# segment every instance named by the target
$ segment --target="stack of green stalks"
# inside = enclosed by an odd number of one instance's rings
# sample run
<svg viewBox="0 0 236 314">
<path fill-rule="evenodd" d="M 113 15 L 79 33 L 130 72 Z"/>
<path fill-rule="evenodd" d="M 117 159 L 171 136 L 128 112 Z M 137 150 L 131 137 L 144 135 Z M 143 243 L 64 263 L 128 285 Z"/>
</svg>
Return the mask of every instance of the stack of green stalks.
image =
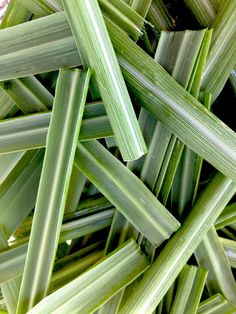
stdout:
<svg viewBox="0 0 236 314">
<path fill-rule="evenodd" d="M 236 284 L 235 279 L 236 257 L 236 132 L 235 115 L 236 80 L 236 0 L 11 0 L 0 25 L 0 313 L 21 314 L 75 314 L 236 314 Z"/>
</svg>

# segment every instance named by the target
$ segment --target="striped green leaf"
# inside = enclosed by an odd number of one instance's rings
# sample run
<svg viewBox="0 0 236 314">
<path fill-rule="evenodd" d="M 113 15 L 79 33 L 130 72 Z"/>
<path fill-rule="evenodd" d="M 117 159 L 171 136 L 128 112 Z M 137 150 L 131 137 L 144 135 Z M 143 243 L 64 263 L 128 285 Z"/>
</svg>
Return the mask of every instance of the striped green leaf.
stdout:
<svg viewBox="0 0 236 314">
<path fill-rule="evenodd" d="M 194 266 L 185 265 L 177 279 L 177 286 L 175 291 L 175 295 L 171 309 L 169 314 L 192 314 L 196 313 L 200 301 L 204 286 L 207 275 L 207 269 L 201 268 Z"/>
<path fill-rule="evenodd" d="M 150 8 L 152 1 L 152 0 L 143 1 L 141 0 L 132 0 L 132 3 L 130 4 L 131 8 L 139 14 L 144 17 L 146 17 L 147 14 Z"/>
<path fill-rule="evenodd" d="M 156 29 L 160 31 L 165 30 L 165 31 L 170 30 L 174 28 L 174 22 L 167 9 L 165 5 L 162 0 L 153 0 L 151 4 L 150 9 L 147 16 L 149 20 L 156 28 Z"/>
<path fill-rule="evenodd" d="M 48 131 L 48 127 L 50 122 L 51 116 L 51 112 L 48 113 L 31 115 L 29 116 L 10 119 L 4 120 L 0 122 L 0 153 L 6 153 L 19 151 L 38 148 L 45 147 L 46 143 L 46 139 Z M 86 118 L 94 113 L 91 112 L 84 115 L 84 118 L 82 122 L 80 135 L 79 136 L 80 141 L 95 139 L 112 136 L 113 134 L 109 121 L 106 115 L 98 115 L 90 118 Z"/>
<path fill-rule="evenodd" d="M 4 300 L 6 304 L 9 314 L 15 314 L 17 309 L 17 304 L 20 288 L 21 281 L 21 277 L 17 277 L 17 278 L 12 279 L 2 284 L 1 285 L 1 289 L 3 294 Z"/>
<path fill-rule="evenodd" d="M 204 27 L 208 27 L 214 21 L 215 17 L 220 5 L 221 0 L 197 0 L 199 1 L 191 0 L 184 0 L 185 4 L 187 5 L 194 15 L 198 21 L 200 25 Z"/>
<path fill-rule="evenodd" d="M 29 20 L 32 14 L 29 10 L 22 5 L 18 0 L 12 0 L 9 4 L 2 20 L 0 25 L 0 29 L 4 29 L 5 28 L 14 26 L 25 22 Z"/>
<path fill-rule="evenodd" d="M 0 90 L 0 119 L 8 118 L 12 116 L 18 111 L 18 107 L 17 107 L 12 99 L 1 89 Z"/>
<path fill-rule="evenodd" d="M 236 222 L 236 203 L 232 203 L 226 207 L 222 213 L 217 219 L 215 223 L 215 228 L 218 229 L 219 229 L 230 224 L 234 222 Z"/>
<path fill-rule="evenodd" d="M 197 314 L 221 314 L 225 313 L 230 314 L 234 314 L 236 310 L 236 308 L 233 306 L 226 300 L 224 298 L 221 294 L 217 294 L 213 296 L 200 303 L 200 305 L 198 309 Z"/>
<path fill-rule="evenodd" d="M 220 241 L 223 246 L 226 255 L 229 261 L 232 268 L 236 268 L 236 241 L 224 238 L 220 238 Z"/>
<path fill-rule="evenodd" d="M 38 151 L 30 151 L 22 154 L 14 159 L 13 167 L 5 177 L 0 187 L 0 225 L 7 239 L 9 238 L 16 229 L 27 216 L 33 208 L 35 204 L 39 181 L 44 154 L 44 150 L 40 150 Z M 8 158 L 5 155 L 4 158 Z"/>
<path fill-rule="evenodd" d="M 0 31 L 1 34 L 0 38 L 1 72 L 0 79 L 1 81 L 6 80 L 59 69 L 61 67 L 81 65 L 81 61 L 74 42 L 71 36 L 71 32 L 64 13 L 62 12 L 47 17 L 18 25 L 11 28 L 7 28 Z M 15 61 L 18 65 L 14 64 Z"/>
<path fill-rule="evenodd" d="M 219 238 L 216 233 L 215 229 L 211 227 L 211 229 L 198 247 L 194 253 L 199 265 L 207 269 L 208 271 L 208 275 L 206 285 L 210 295 L 220 292 L 226 299 L 236 306 L 236 283 L 232 272 L 230 266 L 229 262 L 225 254 L 224 255 L 224 250 Z"/>
<path fill-rule="evenodd" d="M 33 76 L 29 77 L 2 82 L 0 82 L 1 88 L 8 94 L 21 110 L 23 113 L 27 114 L 42 111 L 47 111 L 51 109 L 53 101 L 53 97 L 49 91 Z"/>
<path fill-rule="evenodd" d="M 75 164 L 114 205 L 131 223 L 155 245 L 158 246 L 174 232 L 178 229 L 179 225 L 177 221 L 163 206 L 145 186 L 138 178 L 100 144 L 95 141 L 87 141 L 86 143 L 78 144 L 75 159 Z"/>
<path fill-rule="evenodd" d="M 236 46 L 231 44 L 236 40 L 236 21 L 235 17 L 236 11 L 236 2 L 233 0 L 226 0 L 222 1 L 221 5 L 214 21 L 210 26 L 214 29 L 213 33 L 212 42 L 210 48 L 209 55 L 207 59 L 207 63 L 204 71 L 201 84 L 201 88 L 206 91 L 212 93 L 213 101 L 216 99 L 223 88 L 236 62 Z"/>
<path fill-rule="evenodd" d="M 77 0 L 63 2 L 65 9 L 78 49 L 83 49 L 82 60 L 86 53 L 86 63 L 88 59 L 90 65 L 94 70 L 102 98 L 117 142 L 124 160 L 130 160 L 137 159 L 146 153 L 146 147 L 133 109 L 132 104 L 113 49 L 103 18 L 97 2 L 97 0 L 93 1 L 89 0 L 85 1 Z M 81 42 L 83 48 L 80 48 Z"/>
<path fill-rule="evenodd" d="M 47 289 L 49 284 L 59 236 L 70 176 L 72 169 L 74 154 L 81 123 L 89 83 L 90 71 L 82 72 L 79 70 L 68 70 L 62 69 L 60 72 L 56 89 L 56 94 L 53 107 L 52 117 L 47 138 L 47 144 L 43 166 L 36 203 L 35 212 L 23 276 L 19 298 L 17 313 L 24 313 L 30 309 L 46 295 Z M 36 253 L 35 249 L 36 245 L 38 249 Z M 37 272 L 34 271 L 37 267 Z"/>
</svg>

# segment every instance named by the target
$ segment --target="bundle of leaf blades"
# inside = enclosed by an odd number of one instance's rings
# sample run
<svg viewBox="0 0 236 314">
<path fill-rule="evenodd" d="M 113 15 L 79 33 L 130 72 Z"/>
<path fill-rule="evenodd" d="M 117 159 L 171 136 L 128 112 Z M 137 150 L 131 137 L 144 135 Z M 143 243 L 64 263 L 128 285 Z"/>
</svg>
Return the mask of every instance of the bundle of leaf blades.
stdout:
<svg viewBox="0 0 236 314">
<path fill-rule="evenodd" d="M 236 250 L 236 127 L 231 117 L 235 101 L 234 75 L 236 62 L 235 29 L 236 4 L 234 0 L 185 0 L 180 2 L 163 0 L 2 0 L 5 14 L 0 22 L 0 250 L 0 313 L 20 314 L 31 313 L 161 314 L 236 313 L 236 284 L 235 280 Z"/>
</svg>

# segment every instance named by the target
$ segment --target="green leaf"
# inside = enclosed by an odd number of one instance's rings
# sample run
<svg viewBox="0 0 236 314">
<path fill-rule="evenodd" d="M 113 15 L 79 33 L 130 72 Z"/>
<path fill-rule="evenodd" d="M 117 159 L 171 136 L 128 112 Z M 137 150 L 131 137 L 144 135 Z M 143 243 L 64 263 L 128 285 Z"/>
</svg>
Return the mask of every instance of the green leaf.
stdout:
<svg viewBox="0 0 236 314">
<path fill-rule="evenodd" d="M 144 20 L 141 15 L 138 14 L 121 0 L 98 0 L 101 9 L 104 16 L 109 19 L 114 23 L 121 29 L 124 31 L 135 40 L 138 40 L 139 37 L 142 33 L 142 29 L 144 22 Z"/>
<path fill-rule="evenodd" d="M 174 28 L 174 22 L 167 9 L 165 5 L 162 0 L 152 0 L 152 2 L 147 16 L 150 22 L 154 25 L 156 29 L 160 31 L 163 30 L 170 30 Z"/>
<path fill-rule="evenodd" d="M 214 20 L 217 12 L 219 8 L 221 0 L 197 0 L 199 1 L 191 0 L 184 0 L 185 3 L 192 12 L 198 21 L 201 26 L 206 27 L 210 26 Z"/>
<path fill-rule="evenodd" d="M 71 175 L 69 187 L 67 197 L 65 208 L 65 212 L 73 212 L 75 211 L 77 207 L 82 193 L 87 179 L 78 169 L 78 168 L 73 165 L 72 173 Z"/>
<path fill-rule="evenodd" d="M 19 295 L 21 281 L 21 277 L 16 277 L 18 278 L 11 279 L 11 280 L 1 284 L 1 288 L 2 292 L 9 314 L 14 314 L 16 313 L 18 297 Z"/>
<path fill-rule="evenodd" d="M 79 70 L 68 70 L 62 69 L 60 72 L 56 89 L 56 94 L 53 107 L 52 117 L 47 138 L 47 143 L 41 178 L 36 202 L 35 211 L 32 228 L 19 298 L 17 313 L 23 313 L 31 308 L 45 296 L 47 291 L 50 279 L 57 246 L 66 198 L 76 145 L 77 140 L 80 128 L 86 99 L 90 76 L 91 71 L 83 72 Z M 38 249 L 36 253 L 35 249 L 36 245 Z M 63 123 L 63 128 L 60 127 Z M 37 267 L 37 272 L 34 271 Z"/>
<path fill-rule="evenodd" d="M 68 240 L 76 238 L 92 233 L 110 226 L 112 221 L 112 217 L 114 213 L 114 209 L 108 209 L 110 210 L 103 211 L 99 213 L 94 214 L 87 217 L 76 220 L 71 222 L 65 223 L 62 225 L 60 233 L 59 243 L 62 243 Z"/>
<path fill-rule="evenodd" d="M 80 49 L 80 45 L 82 41 L 84 51 L 82 55 L 82 60 L 85 52 L 90 65 L 94 70 L 102 98 L 118 145 L 124 160 L 131 160 L 139 158 L 146 153 L 146 147 L 133 109 L 132 104 L 117 61 L 107 30 L 100 10 L 97 1 L 86 0 L 86 2 L 82 1 L 74 0 L 69 2 L 63 1 L 65 9 L 78 49 Z"/>
<path fill-rule="evenodd" d="M 80 314 L 93 312 L 107 300 L 122 288 L 128 284 L 141 274 L 148 266 L 147 260 L 141 253 L 137 245 L 134 241 L 130 241 L 120 247 L 105 258 L 85 273 L 54 293 L 47 297 L 43 300 L 28 313 L 36 313 L 52 312 L 54 311 L 68 313 L 79 312 Z"/>
<path fill-rule="evenodd" d="M 207 270 L 193 266 L 185 265 L 180 273 L 179 277 L 177 279 L 177 285 L 175 295 L 171 309 L 170 314 L 189 314 L 196 313 L 204 286 L 207 275 Z"/>
<path fill-rule="evenodd" d="M 54 11 L 51 7 L 52 6 L 46 3 L 49 1 L 42 0 L 44 1 L 36 0 L 38 1 L 26 0 L 18 0 L 19 4 L 20 3 L 33 13 L 36 17 L 40 17 L 55 13 L 55 9 Z M 55 2 L 57 2 L 56 0 Z M 54 1 L 53 2 L 54 4 Z"/>
<path fill-rule="evenodd" d="M 226 256 L 222 245 L 220 241 L 214 228 L 212 228 L 205 237 L 194 253 L 198 263 L 202 267 L 208 269 L 208 275 L 206 285 L 210 295 L 220 292 L 225 298 L 235 306 L 236 306 L 236 283 L 232 272 L 230 266 L 229 262 Z"/>
<path fill-rule="evenodd" d="M 1 226 L 7 238 L 9 238 L 22 221 L 24 220 L 33 208 L 35 204 L 41 170 L 44 154 L 44 150 L 31 151 L 21 154 L 15 158 L 13 158 L 13 166 L 10 171 L 1 184 L 0 189 L 0 208 Z M 5 155 L 4 158 L 8 158 Z M 12 156 L 10 156 L 10 157 L 12 161 Z"/>
<path fill-rule="evenodd" d="M 77 145 L 77 149 L 75 157 L 75 164 L 91 181 L 137 229 L 147 237 L 154 245 L 158 246 L 174 232 L 179 227 L 179 223 L 177 221 L 162 205 L 137 177 L 130 171 L 119 161 L 106 150 L 102 145 L 95 141 L 89 141 Z"/>
<path fill-rule="evenodd" d="M 147 14 L 150 8 L 152 1 L 153 0 L 148 0 L 144 1 L 140 0 L 132 0 L 132 4 L 130 5 L 132 9 L 142 16 L 145 17 L 146 17 Z"/>
<path fill-rule="evenodd" d="M 202 89 L 211 93 L 214 101 L 218 96 L 223 88 L 236 62 L 236 46 L 231 44 L 236 40 L 236 21 L 235 17 L 236 11 L 236 2 L 233 0 L 226 0 L 222 2 L 216 17 L 214 21 L 211 26 L 214 30 L 208 58 L 207 59 L 207 63 L 203 75 L 201 85 L 201 89 Z"/>
<path fill-rule="evenodd" d="M 4 29 L 5 28 L 14 26 L 25 22 L 29 20 L 32 14 L 29 10 L 19 3 L 19 0 L 11 0 L 11 2 L 9 3 L 6 11 L 0 25 L 0 29 Z"/>
<path fill-rule="evenodd" d="M 1 273 L 0 280 L 1 284 L 22 274 L 24 266 L 26 254 L 28 246 L 29 245 L 25 244 L 22 245 L 15 248 L 11 248 L 6 251 L 1 253 L 0 256 L 0 267 Z"/>
<path fill-rule="evenodd" d="M 31 77 L 27 77 L 25 78 L 12 80 L 4 82 L 0 82 L 0 85 L 4 90 L 12 99 L 17 105 L 23 113 L 27 114 L 42 111 L 46 111 L 51 110 L 53 101 L 53 97 L 49 91 L 33 76 Z"/>
<path fill-rule="evenodd" d="M 138 100 L 140 105 L 149 111 L 178 137 L 182 141 L 198 154 L 212 164 L 226 175 L 233 179 L 232 173 L 236 170 L 234 165 L 229 173 L 229 165 L 236 154 L 231 151 L 235 135 L 226 125 L 222 126 L 222 122 L 206 109 L 195 99 L 165 72 L 161 66 L 157 64 L 140 49 L 126 37 L 121 37 L 119 32 L 110 24 L 108 28 L 125 78 L 128 86 L 134 97 Z M 219 159 L 224 158 L 229 157 L 226 168 L 226 159 L 223 167 Z M 225 131 L 223 139 L 221 134 L 222 127 Z M 145 66 L 141 63 L 145 60 Z M 228 137 L 233 137 L 230 141 Z M 225 148 L 230 146 L 229 150 Z"/>
<path fill-rule="evenodd" d="M 11 28 L 7 28 L 0 31 L 1 36 L 0 43 L 0 57 L 1 72 L 0 79 L 1 81 L 6 80 L 59 69 L 60 67 L 67 66 L 73 67 L 81 64 L 80 58 L 74 41 L 72 40 L 70 28 L 66 20 L 65 14 L 62 12 L 47 17 L 18 25 Z"/>
<path fill-rule="evenodd" d="M 51 117 L 51 113 L 44 113 L 9 119 L 6 119 L 0 122 L 0 154 L 44 147 L 46 144 L 46 137 L 48 132 L 48 128 Z M 93 103 L 86 105 L 80 132 L 79 139 L 81 141 L 95 139 L 112 136 L 113 134 L 109 121 L 104 111 L 104 107 L 99 104 Z"/>
<path fill-rule="evenodd" d="M 195 205 L 181 227 L 167 243 L 151 267 L 145 273 L 142 279 L 125 304 L 120 309 L 118 314 L 125 313 L 135 314 L 148 313 L 152 313 L 155 308 L 159 303 L 187 261 L 211 227 L 217 217 L 234 194 L 236 190 L 236 185 L 229 179 L 218 173 L 213 179 Z"/>
<path fill-rule="evenodd" d="M 236 309 L 236 308 L 230 304 L 227 300 L 225 300 L 221 294 L 217 294 L 213 296 L 200 303 L 200 305 L 198 309 L 197 314 L 223 314 L 221 313 L 234 314 Z"/>
<path fill-rule="evenodd" d="M 236 222 L 236 203 L 231 203 L 233 204 L 228 205 L 217 219 L 215 223 L 215 228 L 217 229 L 221 229 L 221 228 L 230 224 L 234 222 Z"/>
<path fill-rule="evenodd" d="M 13 100 L 1 89 L 0 90 L 0 119 L 8 118 L 12 116 L 16 113 L 18 109 Z"/>
<path fill-rule="evenodd" d="M 224 238 L 220 238 L 220 241 L 224 248 L 225 252 L 226 255 L 229 261 L 232 268 L 236 268 L 236 241 Z"/>
</svg>

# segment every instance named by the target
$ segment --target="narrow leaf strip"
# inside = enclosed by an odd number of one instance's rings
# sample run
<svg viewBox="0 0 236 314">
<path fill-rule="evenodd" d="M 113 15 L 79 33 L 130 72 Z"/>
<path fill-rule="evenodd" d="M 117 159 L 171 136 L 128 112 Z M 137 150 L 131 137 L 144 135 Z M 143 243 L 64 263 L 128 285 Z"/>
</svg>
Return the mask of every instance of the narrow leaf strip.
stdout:
<svg viewBox="0 0 236 314">
<path fill-rule="evenodd" d="M 9 314 L 15 314 L 17 309 L 17 303 L 19 295 L 21 281 L 21 277 L 18 277 L 1 284 L 1 288 L 5 303 L 6 303 Z"/>
<path fill-rule="evenodd" d="M 196 313 L 204 286 L 207 275 L 207 270 L 194 266 L 185 265 L 177 279 L 177 287 L 175 293 L 175 297 L 171 309 L 170 314 L 187 314 Z"/>
<path fill-rule="evenodd" d="M 12 99 L 1 89 L 0 90 L 0 120 L 5 119 L 3 118 L 8 118 L 12 116 L 18 111 L 18 107 L 17 107 Z"/>
<path fill-rule="evenodd" d="M 0 60 L 1 69 L 0 80 L 6 80 L 59 69 L 60 67 L 67 66 L 73 67 L 81 64 L 81 62 L 74 40 L 72 40 L 71 32 L 65 16 L 64 12 L 59 12 L 59 13 L 12 27 L 1 30 L 0 43 Z M 14 59 L 17 63 L 17 66 L 13 61 Z"/>
<path fill-rule="evenodd" d="M 174 28 L 174 22 L 169 13 L 165 5 L 162 0 L 153 0 L 152 2 L 147 16 L 149 21 L 156 27 L 156 29 L 160 31 L 165 30 L 165 31 L 170 30 Z"/>
<path fill-rule="evenodd" d="M 105 149 L 102 145 L 95 141 L 89 141 L 82 144 L 78 143 L 75 159 L 75 164 L 91 181 L 139 231 L 145 235 L 154 245 L 158 246 L 174 232 L 178 229 L 179 225 L 177 221 L 162 205 L 137 177 L 129 170 L 124 165 Z"/>
<path fill-rule="evenodd" d="M 52 117 L 47 138 L 47 145 L 43 167 L 37 198 L 33 223 L 21 287 L 17 313 L 24 313 L 31 308 L 45 296 L 49 285 L 54 260 L 60 232 L 66 198 L 73 162 L 74 155 L 80 127 L 89 84 L 90 72 L 82 72 L 79 70 L 68 70 L 62 69 L 59 75 L 53 109 Z M 37 251 L 34 250 L 37 246 Z"/>
<path fill-rule="evenodd" d="M 153 0 L 148 0 L 144 1 L 140 0 L 133 0 L 132 3 L 131 8 L 139 14 L 144 17 L 146 17 L 147 14 L 151 5 L 152 1 Z"/>
<path fill-rule="evenodd" d="M 209 270 L 206 285 L 210 295 L 220 292 L 223 296 L 235 306 L 236 306 L 236 283 L 232 272 L 230 266 L 229 262 L 224 252 L 223 246 L 221 244 L 214 227 L 212 227 L 194 253 L 199 265 Z"/>
<path fill-rule="evenodd" d="M 130 297 L 120 310 L 118 314 L 128 313 L 133 314 L 152 313 L 163 297 L 183 267 L 212 225 L 217 217 L 236 191 L 236 184 L 229 179 L 218 173 L 213 179 L 195 205 L 182 226 L 167 243 L 167 244 L 149 270 L 146 271 L 142 279 Z"/>
<path fill-rule="evenodd" d="M 221 5 L 217 14 L 216 18 L 211 26 L 214 30 L 209 55 L 207 59 L 207 63 L 203 75 L 201 85 L 201 90 L 207 91 L 211 93 L 214 101 L 217 97 L 223 88 L 236 62 L 236 45 L 231 44 L 236 41 L 236 21 L 235 17 L 236 13 L 236 2 L 233 0 L 225 0 L 221 1 Z"/>
<path fill-rule="evenodd" d="M 43 114 L 39 114 L 23 117 L 15 118 L 4 120 L 0 123 L 0 154 L 6 153 L 45 147 L 48 130 L 49 123 L 51 118 L 51 113 L 47 113 Z M 99 115 L 96 117 L 94 117 L 83 119 L 81 127 L 81 131 L 79 136 L 79 140 L 82 141 L 112 136 L 113 134 L 107 115 Z"/>
<path fill-rule="evenodd" d="M 37 313 L 51 313 L 55 312 L 62 313 L 71 313 L 75 312 L 83 314 L 91 313 L 108 300 L 113 295 L 132 281 L 146 269 L 148 265 L 146 258 L 141 253 L 137 244 L 132 240 L 123 245 L 109 255 L 98 264 L 97 264 L 85 273 L 65 286 L 44 299 L 28 313 L 30 314 Z"/>
<path fill-rule="evenodd" d="M 91 67 L 94 69 L 100 91 L 114 134 L 124 160 L 131 160 L 139 158 L 146 153 L 146 147 L 133 109 L 132 104 L 113 49 L 101 12 L 98 5 L 97 0 L 93 1 L 89 0 L 85 1 L 81 0 L 63 1 L 65 9 L 78 49 L 80 49 L 81 42 Z"/>
<path fill-rule="evenodd" d="M 12 80 L 0 83 L 0 85 L 4 90 L 13 100 L 22 111 L 23 113 L 27 114 L 42 111 L 47 111 L 52 108 L 53 98 L 52 94 L 33 76 L 24 78 Z"/>
<path fill-rule="evenodd" d="M 215 223 L 215 228 L 218 229 L 223 228 L 223 227 L 235 222 L 236 222 L 236 203 L 232 203 L 226 207 L 222 213 L 217 219 Z"/>
<path fill-rule="evenodd" d="M 200 303 L 200 305 L 197 311 L 197 314 L 221 314 L 225 313 L 230 314 L 235 314 L 236 308 L 226 300 L 225 299 L 221 294 L 217 294 Z"/>
<path fill-rule="evenodd" d="M 42 168 L 43 159 L 44 155 L 44 150 L 40 150 L 38 151 L 27 151 L 18 159 L 16 164 L 9 174 L 2 183 L 0 187 L 0 214 L 1 220 L 0 224 L 7 238 L 8 239 L 16 229 L 27 216 L 33 208 L 35 204 L 39 181 Z"/>
<path fill-rule="evenodd" d="M 184 0 L 185 4 L 187 5 L 194 15 L 198 21 L 201 26 L 206 27 L 210 26 L 214 20 L 218 9 L 219 9 L 219 6 L 220 0 L 200 0 L 196 1 L 194 0 Z"/>
<path fill-rule="evenodd" d="M 25 22 L 29 20 L 32 14 L 32 13 L 17 0 L 11 0 L 8 6 L 0 25 L 0 29 L 8 28 Z"/>
<path fill-rule="evenodd" d="M 229 261 L 232 268 L 236 268 L 236 241 L 227 239 L 225 238 L 220 238 L 221 244 L 223 245 L 225 252 L 226 255 Z"/>
</svg>

